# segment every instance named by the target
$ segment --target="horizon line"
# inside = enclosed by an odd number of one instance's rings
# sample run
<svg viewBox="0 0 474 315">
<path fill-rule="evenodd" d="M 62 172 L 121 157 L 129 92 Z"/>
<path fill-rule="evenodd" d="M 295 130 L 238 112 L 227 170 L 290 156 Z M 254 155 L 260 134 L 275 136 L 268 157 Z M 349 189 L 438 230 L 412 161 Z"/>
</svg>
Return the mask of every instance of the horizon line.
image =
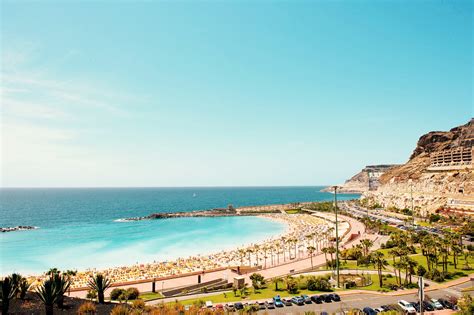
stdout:
<svg viewBox="0 0 474 315">
<path fill-rule="evenodd" d="M 4 186 L 0 187 L 0 189 L 100 189 L 117 188 L 115 189 L 124 188 L 274 188 L 297 187 L 328 187 L 332 185 L 238 185 L 234 186 L 230 185 L 211 185 L 207 186 L 205 185 L 203 186 L 8 186 Z"/>
</svg>

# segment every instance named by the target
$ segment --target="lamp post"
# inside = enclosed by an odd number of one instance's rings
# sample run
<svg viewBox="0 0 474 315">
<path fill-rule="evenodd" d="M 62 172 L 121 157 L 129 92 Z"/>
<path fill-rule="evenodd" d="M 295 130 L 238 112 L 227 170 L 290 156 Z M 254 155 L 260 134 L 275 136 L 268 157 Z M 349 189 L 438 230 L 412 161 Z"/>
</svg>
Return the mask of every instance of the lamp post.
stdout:
<svg viewBox="0 0 474 315">
<path fill-rule="evenodd" d="M 337 282 L 337 286 L 339 289 L 340 285 L 339 268 L 339 243 L 338 224 L 338 219 L 337 212 L 338 214 L 337 203 L 337 192 L 338 186 L 333 186 L 334 192 L 334 201 L 335 215 L 336 227 L 335 225 L 336 239 L 336 262 Z"/>
</svg>

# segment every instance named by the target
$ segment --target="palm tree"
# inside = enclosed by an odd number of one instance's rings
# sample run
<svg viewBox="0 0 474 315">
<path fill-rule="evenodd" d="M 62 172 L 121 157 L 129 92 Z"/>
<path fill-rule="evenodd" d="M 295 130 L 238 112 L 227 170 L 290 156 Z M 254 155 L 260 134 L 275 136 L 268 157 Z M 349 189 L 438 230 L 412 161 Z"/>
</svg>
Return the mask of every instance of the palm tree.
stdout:
<svg viewBox="0 0 474 315">
<path fill-rule="evenodd" d="M 49 278 L 49 279 L 45 281 L 42 285 L 38 287 L 36 293 L 45 306 L 46 315 L 52 315 L 53 313 L 53 306 L 55 302 L 56 304 L 58 297 L 58 291 L 56 287 L 52 277 Z"/>
<path fill-rule="evenodd" d="M 375 268 L 377 268 L 379 280 L 379 285 L 381 289 L 383 285 L 382 271 L 388 264 L 387 260 L 384 258 L 384 254 L 381 252 L 374 252 L 371 256 L 371 260 L 374 265 Z"/>
<path fill-rule="evenodd" d="M 19 294 L 19 298 L 23 300 L 25 299 L 27 291 L 28 291 L 31 286 L 31 284 L 26 278 L 22 277 L 22 278 L 20 281 L 20 283 L 18 288 Z"/>
<path fill-rule="evenodd" d="M 279 283 L 283 280 L 280 278 L 275 278 L 271 281 L 274 283 L 275 287 L 275 291 L 278 291 L 279 289 L 278 287 Z"/>
<path fill-rule="evenodd" d="M 64 274 L 54 274 L 53 279 L 58 295 L 56 302 L 56 303 L 59 308 L 63 308 L 64 296 L 64 295 L 68 290 L 71 284 L 71 280 L 70 280 L 69 276 L 68 276 Z"/>
<path fill-rule="evenodd" d="M 246 253 L 245 249 L 239 249 L 238 252 L 238 254 L 240 258 L 240 262 L 241 266 L 243 265 L 243 261 Z"/>
<path fill-rule="evenodd" d="M 5 277 L 4 280 L 0 281 L 1 287 L 2 307 L 2 314 L 7 314 L 9 309 L 10 300 L 14 298 L 17 292 L 12 282 L 11 277 Z"/>
<path fill-rule="evenodd" d="M 308 246 L 307 249 L 309 255 L 311 260 L 311 269 L 315 268 L 313 266 L 313 254 L 315 251 L 315 247 L 311 246 Z"/>
<path fill-rule="evenodd" d="M 369 251 L 372 246 L 373 246 L 374 242 L 372 240 L 368 239 L 364 239 L 360 241 L 360 242 L 364 249 L 364 256 L 368 256 Z"/>
<path fill-rule="evenodd" d="M 96 291 L 98 296 L 98 300 L 100 304 L 104 304 L 104 294 L 106 290 L 110 287 L 112 283 L 111 280 L 101 274 L 97 274 L 96 276 L 91 279 L 90 279 L 88 284 L 89 288 Z"/>
<path fill-rule="evenodd" d="M 251 248 L 247 248 L 246 252 L 248 255 L 249 267 L 251 267 L 251 253 L 253 252 Z"/>
</svg>

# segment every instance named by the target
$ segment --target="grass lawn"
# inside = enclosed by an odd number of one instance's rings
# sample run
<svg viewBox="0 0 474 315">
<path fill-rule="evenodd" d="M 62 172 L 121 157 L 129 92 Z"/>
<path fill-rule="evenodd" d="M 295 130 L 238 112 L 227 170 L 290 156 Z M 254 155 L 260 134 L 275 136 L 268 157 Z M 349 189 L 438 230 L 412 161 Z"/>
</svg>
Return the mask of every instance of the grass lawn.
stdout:
<svg viewBox="0 0 474 315">
<path fill-rule="evenodd" d="M 160 298 L 163 296 L 158 292 L 155 293 L 151 292 L 144 292 L 139 295 L 139 298 L 144 300 L 146 301 L 155 299 Z"/>
<path fill-rule="evenodd" d="M 461 270 L 465 263 L 464 257 L 458 257 L 458 261 L 457 268 L 458 269 L 454 268 L 453 259 L 451 255 L 448 259 L 448 272 L 461 272 L 467 275 L 474 272 L 474 270 Z M 423 266 L 427 270 L 428 270 L 427 266 L 426 257 L 420 253 L 418 254 L 410 255 L 409 257 L 416 261 L 419 265 Z M 474 267 L 474 257 L 469 257 L 468 262 L 470 266 Z M 453 280 L 462 277 L 462 275 L 456 275 L 451 279 L 446 279 L 444 282 Z M 387 261 L 389 262 L 390 266 L 393 266 L 393 259 L 387 257 Z M 442 264 L 439 264 L 437 269 L 442 271 Z"/>
<path fill-rule="evenodd" d="M 340 268 L 343 269 L 365 270 L 375 270 L 375 269 L 372 264 L 367 266 L 360 265 L 358 266 L 356 261 L 354 260 L 347 260 L 347 262 L 346 262 L 343 260 L 341 260 L 341 264 Z"/>
<path fill-rule="evenodd" d="M 349 289 L 351 290 L 358 289 L 362 290 L 377 291 L 385 291 L 387 292 L 392 291 L 389 287 L 390 284 L 396 284 L 396 280 L 395 276 L 390 277 L 389 275 L 383 275 L 383 284 L 382 288 L 380 288 L 379 283 L 379 279 L 377 274 L 371 274 L 370 277 L 372 281 L 372 284 L 368 286 L 357 288 L 359 287 Z"/>
</svg>

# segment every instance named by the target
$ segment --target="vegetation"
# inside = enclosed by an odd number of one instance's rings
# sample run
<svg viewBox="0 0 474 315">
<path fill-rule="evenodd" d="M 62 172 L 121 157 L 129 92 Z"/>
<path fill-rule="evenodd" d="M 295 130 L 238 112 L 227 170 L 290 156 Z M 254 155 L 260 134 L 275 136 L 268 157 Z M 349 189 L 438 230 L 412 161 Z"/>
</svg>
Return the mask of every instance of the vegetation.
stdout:
<svg viewBox="0 0 474 315">
<path fill-rule="evenodd" d="M 112 285 L 111 280 L 101 274 L 98 274 L 89 281 L 88 285 L 90 289 L 95 291 L 96 293 L 97 291 L 98 301 L 101 304 L 105 303 L 104 302 L 104 296 L 105 290 L 109 288 Z"/>
<path fill-rule="evenodd" d="M 16 289 L 12 281 L 11 277 L 5 277 L 1 282 L 1 288 L 2 308 L 2 314 L 7 314 L 9 309 L 9 305 L 12 298 L 13 299 L 16 294 Z"/>
<path fill-rule="evenodd" d="M 463 315 L 470 315 L 474 314 L 474 302 L 473 297 L 466 293 L 464 293 L 462 298 L 458 301 L 459 312 L 456 314 Z"/>
<path fill-rule="evenodd" d="M 78 310 L 77 315 L 95 315 L 97 312 L 95 304 L 91 302 L 86 302 L 82 304 L 81 305 Z"/>
<path fill-rule="evenodd" d="M 45 309 L 46 315 L 52 315 L 53 313 L 53 309 L 54 303 L 58 302 L 59 291 L 55 284 L 53 277 L 47 279 L 42 285 L 38 287 L 36 293 L 41 301 L 42 301 L 45 307 Z"/>
</svg>

